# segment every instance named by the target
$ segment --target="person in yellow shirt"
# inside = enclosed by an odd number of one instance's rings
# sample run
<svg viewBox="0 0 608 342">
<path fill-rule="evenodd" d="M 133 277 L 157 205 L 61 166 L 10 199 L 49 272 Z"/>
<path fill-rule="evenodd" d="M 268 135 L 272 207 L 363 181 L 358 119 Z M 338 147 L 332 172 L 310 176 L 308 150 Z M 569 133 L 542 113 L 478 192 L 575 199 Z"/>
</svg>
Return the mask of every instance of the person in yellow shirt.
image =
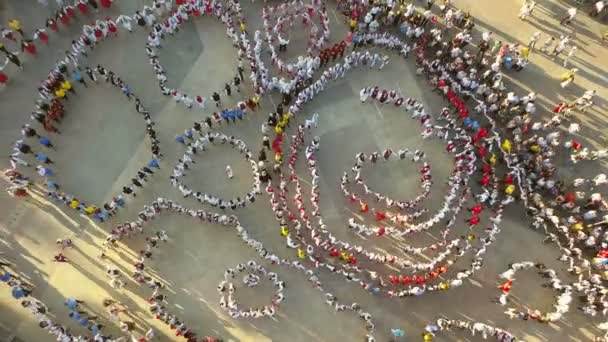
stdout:
<svg viewBox="0 0 608 342">
<path fill-rule="evenodd" d="M 496 163 L 497 159 L 496 155 L 493 153 L 492 153 L 489 158 L 488 161 L 491 165 L 494 165 Z"/>
<path fill-rule="evenodd" d="M 515 186 L 513 184 L 509 184 L 505 189 L 505 193 L 508 195 L 512 195 L 515 190 Z"/>
<path fill-rule="evenodd" d="M 76 209 L 79 205 L 80 203 L 75 199 L 73 199 L 73 200 L 69 202 L 71 203 L 69 205 L 72 209 Z"/>
<path fill-rule="evenodd" d="M 87 206 L 84 210 L 87 215 L 92 215 L 95 211 L 95 207 L 91 206 Z"/>
<path fill-rule="evenodd" d="M 504 140 L 501 146 L 504 151 L 508 153 L 511 153 L 512 147 L 510 140 L 506 139 L 507 140 Z"/>
<path fill-rule="evenodd" d="M 11 19 L 8 24 L 9 28 L 13 30 L 18 32 L 23 38 L 24 34 L 24 33 L 21 27 L 21 25 L 20 21 L 16 19 Z"/>
<path fill-rule="evenodd" d="M 246 31 L 246 27 L 244 23 L 245 22 L 241 22 L 239 26 L 241 33 L 245 33 Z"/>
<path fill-rule="evenodd" d="M 56 96 L 61 99 L 68 99 L 66 92 L 63 88 L 60 88 L 56 90 L 55 93 Z"/>
<path fill-rule="evenodd" d="M 66 91 L 70 91 L 75 94 L 76 94 L 75 90 L 74 90 L 72 85 L 70 81 L 66 80 L 65 79 L 62 83 L 61 81 L 61 89 L 65 90 Z"/>
<path fill-rule="evenodd" d="M 279 124 L 277 124 L 277 126 L 275 128 L 275 132 L 277 135 L 282 134 L 283 130 L 282 126 L 281 128 Z"/>
<path fill-rule="evenodd" d="M 349 23 L 350 29 L 353 33 L 355 30 L 357 25 L 357 21 L 356 20 L 351 18 Z"/>
</svg>

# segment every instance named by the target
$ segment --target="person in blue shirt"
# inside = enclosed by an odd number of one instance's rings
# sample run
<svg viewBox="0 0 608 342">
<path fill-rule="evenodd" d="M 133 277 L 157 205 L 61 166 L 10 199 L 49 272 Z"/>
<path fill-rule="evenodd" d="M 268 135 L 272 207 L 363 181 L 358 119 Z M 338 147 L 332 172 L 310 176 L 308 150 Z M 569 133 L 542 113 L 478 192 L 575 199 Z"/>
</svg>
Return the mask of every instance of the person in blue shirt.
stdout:
<svg viewBox="0 0 608 342">
<path fill-rule="evenodd" d="M 156 168 L 160 168 L 159 163 L 157 159 L 153 159 L 148 163 L 148 167 Z"/>
<path fill-rule="evenodd" d="M 55 183 L 49 180 L 46 181 L 46 186 L 48 190 L 52 191 L 56 191 L 59 190 L 59 186 Z"/>
<path fill-rule="evenodd" d="M 11 290 L 11 291 L 13 298 L 18 299 L 23 297 L 26 296 L 24 289 L 19 286 L 13 286 Z"/>
<path fill-rule="evenodd" d="M 236 109 L 235 112 L 236 117 L 240 120 L 243 120 L 243 114 L 244 114 L 242 110 L 240 109 Z"/>
<path fill-rule="evenodd" d="M 64 303 L 69 309 L 73 311 L 77 308 L 79 304 L 84 303 L 84 301 L 76 299 L 69 298 L 68 297 Z"/>
<path fill-rule="evenodd" d="M 98 323 L 93 323 L 89 328 L 93 335 L 96 335 L 101 332 L 101 330 L 103 327 L 104 326 Z"/>
<path fill-rule="evenodd" d="M 55 148 L 53 144 L 51 142 L 47 137 L 41 136 L 39 140 L 40 144 L 45 147 L 50 148 Z"/>
<path fill-rule="evenodd" d="M 186 144 L 184 136 L 180 135 L 177 135 L 175 139 L 176 142 L 180 143 L 185 145 Z"/>
<path fill-rule="evenodd" d="M 88 86 L 81 74 L 79 70 L 74 70 L 72 73 L 72 78 L 73 80 L 82 84 L 86 87 L 88 87 Z"/>
<path fill-rule="evenodd" d="M 37 152 L 36 155 L 36 159 L 41 162 L 45 164 L 51 164 L 55 163 L 48 157 L 48 155 L 43 152 Z"/>
<path fill-rule="evenodd" d="M 223 110 L 220 114 L 222 118 L 227 122 L 225 123 L 229 123 L 229 121 L 230 117 L 228 112 L 227 110 Z"/>
</svg>

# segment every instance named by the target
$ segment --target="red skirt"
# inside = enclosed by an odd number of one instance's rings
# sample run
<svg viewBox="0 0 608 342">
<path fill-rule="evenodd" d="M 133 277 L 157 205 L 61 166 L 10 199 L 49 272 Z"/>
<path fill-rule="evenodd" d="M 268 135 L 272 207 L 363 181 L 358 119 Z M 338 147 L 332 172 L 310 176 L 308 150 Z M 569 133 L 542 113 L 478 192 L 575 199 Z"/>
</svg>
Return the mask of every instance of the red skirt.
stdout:
<svg viewBox="0 0 608 342">
<path fill-rule="evenodd" d="M 35 55 L 37 51 L 36 48 L 36 47 L 33 43 L 29 43 L 24 46 L 24 50 L 28 53 L 32 55 Z"/>
<path fill-rule="evenodd" d="M 78 3 L 77 6 L 80 12 L 84 15 L 88 15 L 88 6 L 86 4 L 82 3 Z"/>
<path fill-rule="evenodd" d="M 38 34 L 40 40 L 46 43 L 47 43 L 49 38 L 47 34 L 43 32 L 40 32 L 39 35 Z"/>
</svg>

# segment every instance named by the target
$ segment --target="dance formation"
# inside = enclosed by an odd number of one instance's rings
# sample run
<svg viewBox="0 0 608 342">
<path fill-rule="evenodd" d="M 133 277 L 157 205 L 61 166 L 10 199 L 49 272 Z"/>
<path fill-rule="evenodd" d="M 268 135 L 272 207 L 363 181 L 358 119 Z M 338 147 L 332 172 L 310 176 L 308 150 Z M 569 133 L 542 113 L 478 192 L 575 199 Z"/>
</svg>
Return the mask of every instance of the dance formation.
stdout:
<svg viewBox="0 0 608 342">
<path fill-rule="evenodd" d="M 251 259 L 225 271 L 218 286 L 219 306 L 233 319 L 274 318 L 286 296 L 287 284 L 278 277 L 283 266 L 305 274 L 309 282 L 335 311 L 351 311 L 365 323 L 364 340 L 375 341 L 377 322 L 359 303 L 342 303 L 320 280 L 328 271 L 374 295 L 398 300 L 456 289 L 483 267 L 485 254 L 499 239 L 504 209 L 517 200 L 524 204 L 533 228 L 544 232 L 546 244 L 555 244 L 575 281 L 563 280 L 540 260 L 512 262 L 501 275 L 496 304 L 507 307 L 505 315 L 512 319 L 556 322 L 569 313 L 575 294 L 583 299 L 579 311 L 592 317 L 606 317 L 608 309 L 604 280 L 608 279 L 607 206 L 600 190 L 608 179 L 603 172 L 591 178 L 561 179 L 557 175 L 556 156 L 567 152 L 571 165 L 607 158 L 607 150 L 591 150 L 576 139 L 581 126 L 570 121 L 576 111 L 585 112 L 594 105 L 595 90 L 587 90 L 574 101 L 557 103 L 548 120 L 535 120 L 537 93 L 515 94 L 505 82 L 505 73 L 524 70 L 530 53 L 547 53 L 556 39 L 552 36 L 537 50 L 542 33 L 536 32 L 526 47 L 494 40 L 492 32 L 484 32 L 473 47 L 474 18 L 446 0 L 437 5 L 440 14 L 433 13 L 434 0 L 419 10 L 411 3 L 404 6 L 392 1 L 341 0 L 337 5 L 351 29 L 344 39 L 330 47 L 330 22 L 325 2 L 296 0 L 277 5 L 263 4 L 263 31 L 249 32 L 241 4 L 235 0 L 157 0 L 132 14 L 96 20 L 82 27 L 82 33 L 40 85 L 31 121 L 24 124 L 11 152 L 5 178 L 10 182 L 9 195 L 28 198 L 35 182 L 42 183 L 47 197 L 105 224 L 151 180 L 162 162 L 159 140 L 150 113 L 121 77 L 103 66 L 87 66 L 86 58 L 98 47 L 133 29 L 133 22 L 146 32 L 145 50 L 162 94 L 189 110 L 196 109 L 207 115 L 174 139 L 186 149 L 169 176 L 171 184 L 183 195 L 218 210 L 188 209 L 177 202 L 160 197 L 142 209 L 135 220 L 113 226 L 99 250 L 110 288 L 119 289 L 129 286 L 128 277 L 107 255 L 126 247 L 121 242 L 144 235 L 146 240 L 133 265 L 131 280 L 152 290 L 147 300 L 149 313 L 186 341 L 222 341 L 197 330 L 205 324 L 187 324 L 168 304 L 171 299 L 159 278 L 145 265 L 159 247 L 172 243 L 166 230 L 152 232 L 146 227 L 166 212 L 189 216 L 202 222 L 230 227 L 268 266 Z M 330 227 L 323 215 L 318 158 L 324 141 L 314 134 L 324 113 L 306 114 L 306 105 L 354 69 L 376 73 L 403 57 L 408 64 L 413 54 L 417 77 L 448 102 L 440 113 L 430 113 L 420 100 L 394 89 L 368 85 L 359 91 L 360 106 L 380 106 L 400 115 L 400 119 L 418 121 L 421 138 L 440 141 L 453 161 L 444 198 L 434 213 L 422 207 L 436 181 L 423 146 L 415 148 L 385 146 L 381 151 L 361 151 L 354 156 L 354 165 L 339 178 L 346 205 L 358 212 L 339 227 Z M 146 123 L 150 155 L 128 184 L 107 203 L 91 204 L 55 182 L 54 155 L 62 150 L 52 142 L 60 132 L 61 121 L 70 119 L 64 107 L 81 93 L 106 84 L 118 88 Z M 236 69 L 221 88 L 210 94 L 191 94 L 171 86 L 159 54 L 165 39 L 178 39 L 183 22 L 217 18 L 237 52 Z M 49 307 L 34 297 L 32 285 L 7 261 L 2 261 L 2 282 L 10 288 L 12 296 L 31 312 L 41 327 L 60 341 L 126 341 L 128 335 L 135 341 L 152 341 L 156 333 L 148 327 L 139 327 L 146 334 L 136 334 L 120 303 L 103 300 L 124 336 L 105 334 L 101 320 L 85 309 L 82 300 L 66 299 L 69 317 L 92 333 L 77 334 L 48 315 Z M 252 168 L 252 189 L 230 200 L 186 185 L 198 161 L 207 149 L 226 146 L 238 151 Z M 373 189 L 362 176 L 377 164 L 410 161 L 418 167 L 421 192 L 405 199 L 393 198 Z M 279 258 L 239 222 L 238 210 L 266 194 L 280 234 L 294 258 Z M 552 311 L 513 306 L 509 295 L 516 287 L 516 273 L 531 269 L 547 280 L 543 285 L 557 292 Z M 234 125 L 259 113 L 263 95 L 279 93 L 282 99 L 264 122 L 258 160 L 242 139 L 214 130 L 224 125 Z M 20 46 L 22 52 L 35 56 L 37 43 L 50 41 L 45 29 L 32 30 L 30 39 L 16 18 L 2 32 L 1 50 L 7 57 L 0 70 L 0 84 L 11 86 L 4 71 L 9 62 L 23 68 L 18 52 L 8 51 L 6 43 Z M 347 227 L 355 240 L 361 237 L 384 239 L 404 238 L 439 227 L 439 238 L 429 246 L 416 247 L 403 243 L 398 254 L 374 250 L 339 238 L 332 232 Z M 499 341 L 520 341 L 512 333 L 485 323 L 438 318 L 423 329 L 422 340 L 431 341 L 445 330 L 456 328 Z M 88 17 L 90 9 L 111 8 L 113 0 L 65 1 L 45 25 L 48 30 L 59 32 L 57 21 L 67 26 L 78 13 Z M 238 301 L 238 284 L 253 288 L 268 280 L 276 290 L 266 306 L 247 308 Z M 307 32 L 306 54 L 291 62 L 284 57 L 296 25 Z M 564 68 L 576 50 L 570 36 L 561 36 L 550 55 L 564 54 Z M 52 261 L 69 264 L 72 239 L 57 239 L 58 252 Z M 579 69 L 573 68 L 560 77 L 562 89 L 571 86 Z M 526 1 L 518 18 L 530 21 L 535 2 Z M 228 180 L 241 177 L 230 164 L 224 166 Z M 471 233 L 462 235 L 454 232 L 454 225 L 466 225 Z M 560 24 L 569 25 L 577 11 L 569 11 Z M 455 269 L 456 261 L 466 258 L 466 268 Z M 227 97 L 236 99 L 233 108 L 225 107 Z M 418 254 L 427 256 L 423 262 L 415 261 Z M 599 342 L 608 340 L 608 335 L 595 337 Z M 308 174 L 296 171 L 302 163 Z M 597 327 L 608 331 L 605 323 Z M 368 214 L 373 224 L 364 221 Z"/>
</svg>

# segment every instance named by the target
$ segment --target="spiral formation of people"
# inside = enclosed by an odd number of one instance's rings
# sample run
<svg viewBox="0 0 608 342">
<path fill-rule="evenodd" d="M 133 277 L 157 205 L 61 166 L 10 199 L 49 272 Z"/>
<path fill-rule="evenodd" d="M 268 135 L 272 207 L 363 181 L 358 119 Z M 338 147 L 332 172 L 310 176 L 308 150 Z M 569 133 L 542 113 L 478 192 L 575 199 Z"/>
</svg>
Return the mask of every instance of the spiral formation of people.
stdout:
<svg viewBox="0 0 608 342">
<path fill-rule="evenodd" d="M 287 0 L 26 0 L 0 2 L 0 137 L 8 157 L 2 159 L 0 234 L 0 340 L 81 342 L 222 341 L 581 341 L 608 342 L 608 203 L 604 198 L 608 151 L 603 130 L 608 102 L 608 17 L 605 0 L 547 1 L 519 0 Z"/>
</svg>

